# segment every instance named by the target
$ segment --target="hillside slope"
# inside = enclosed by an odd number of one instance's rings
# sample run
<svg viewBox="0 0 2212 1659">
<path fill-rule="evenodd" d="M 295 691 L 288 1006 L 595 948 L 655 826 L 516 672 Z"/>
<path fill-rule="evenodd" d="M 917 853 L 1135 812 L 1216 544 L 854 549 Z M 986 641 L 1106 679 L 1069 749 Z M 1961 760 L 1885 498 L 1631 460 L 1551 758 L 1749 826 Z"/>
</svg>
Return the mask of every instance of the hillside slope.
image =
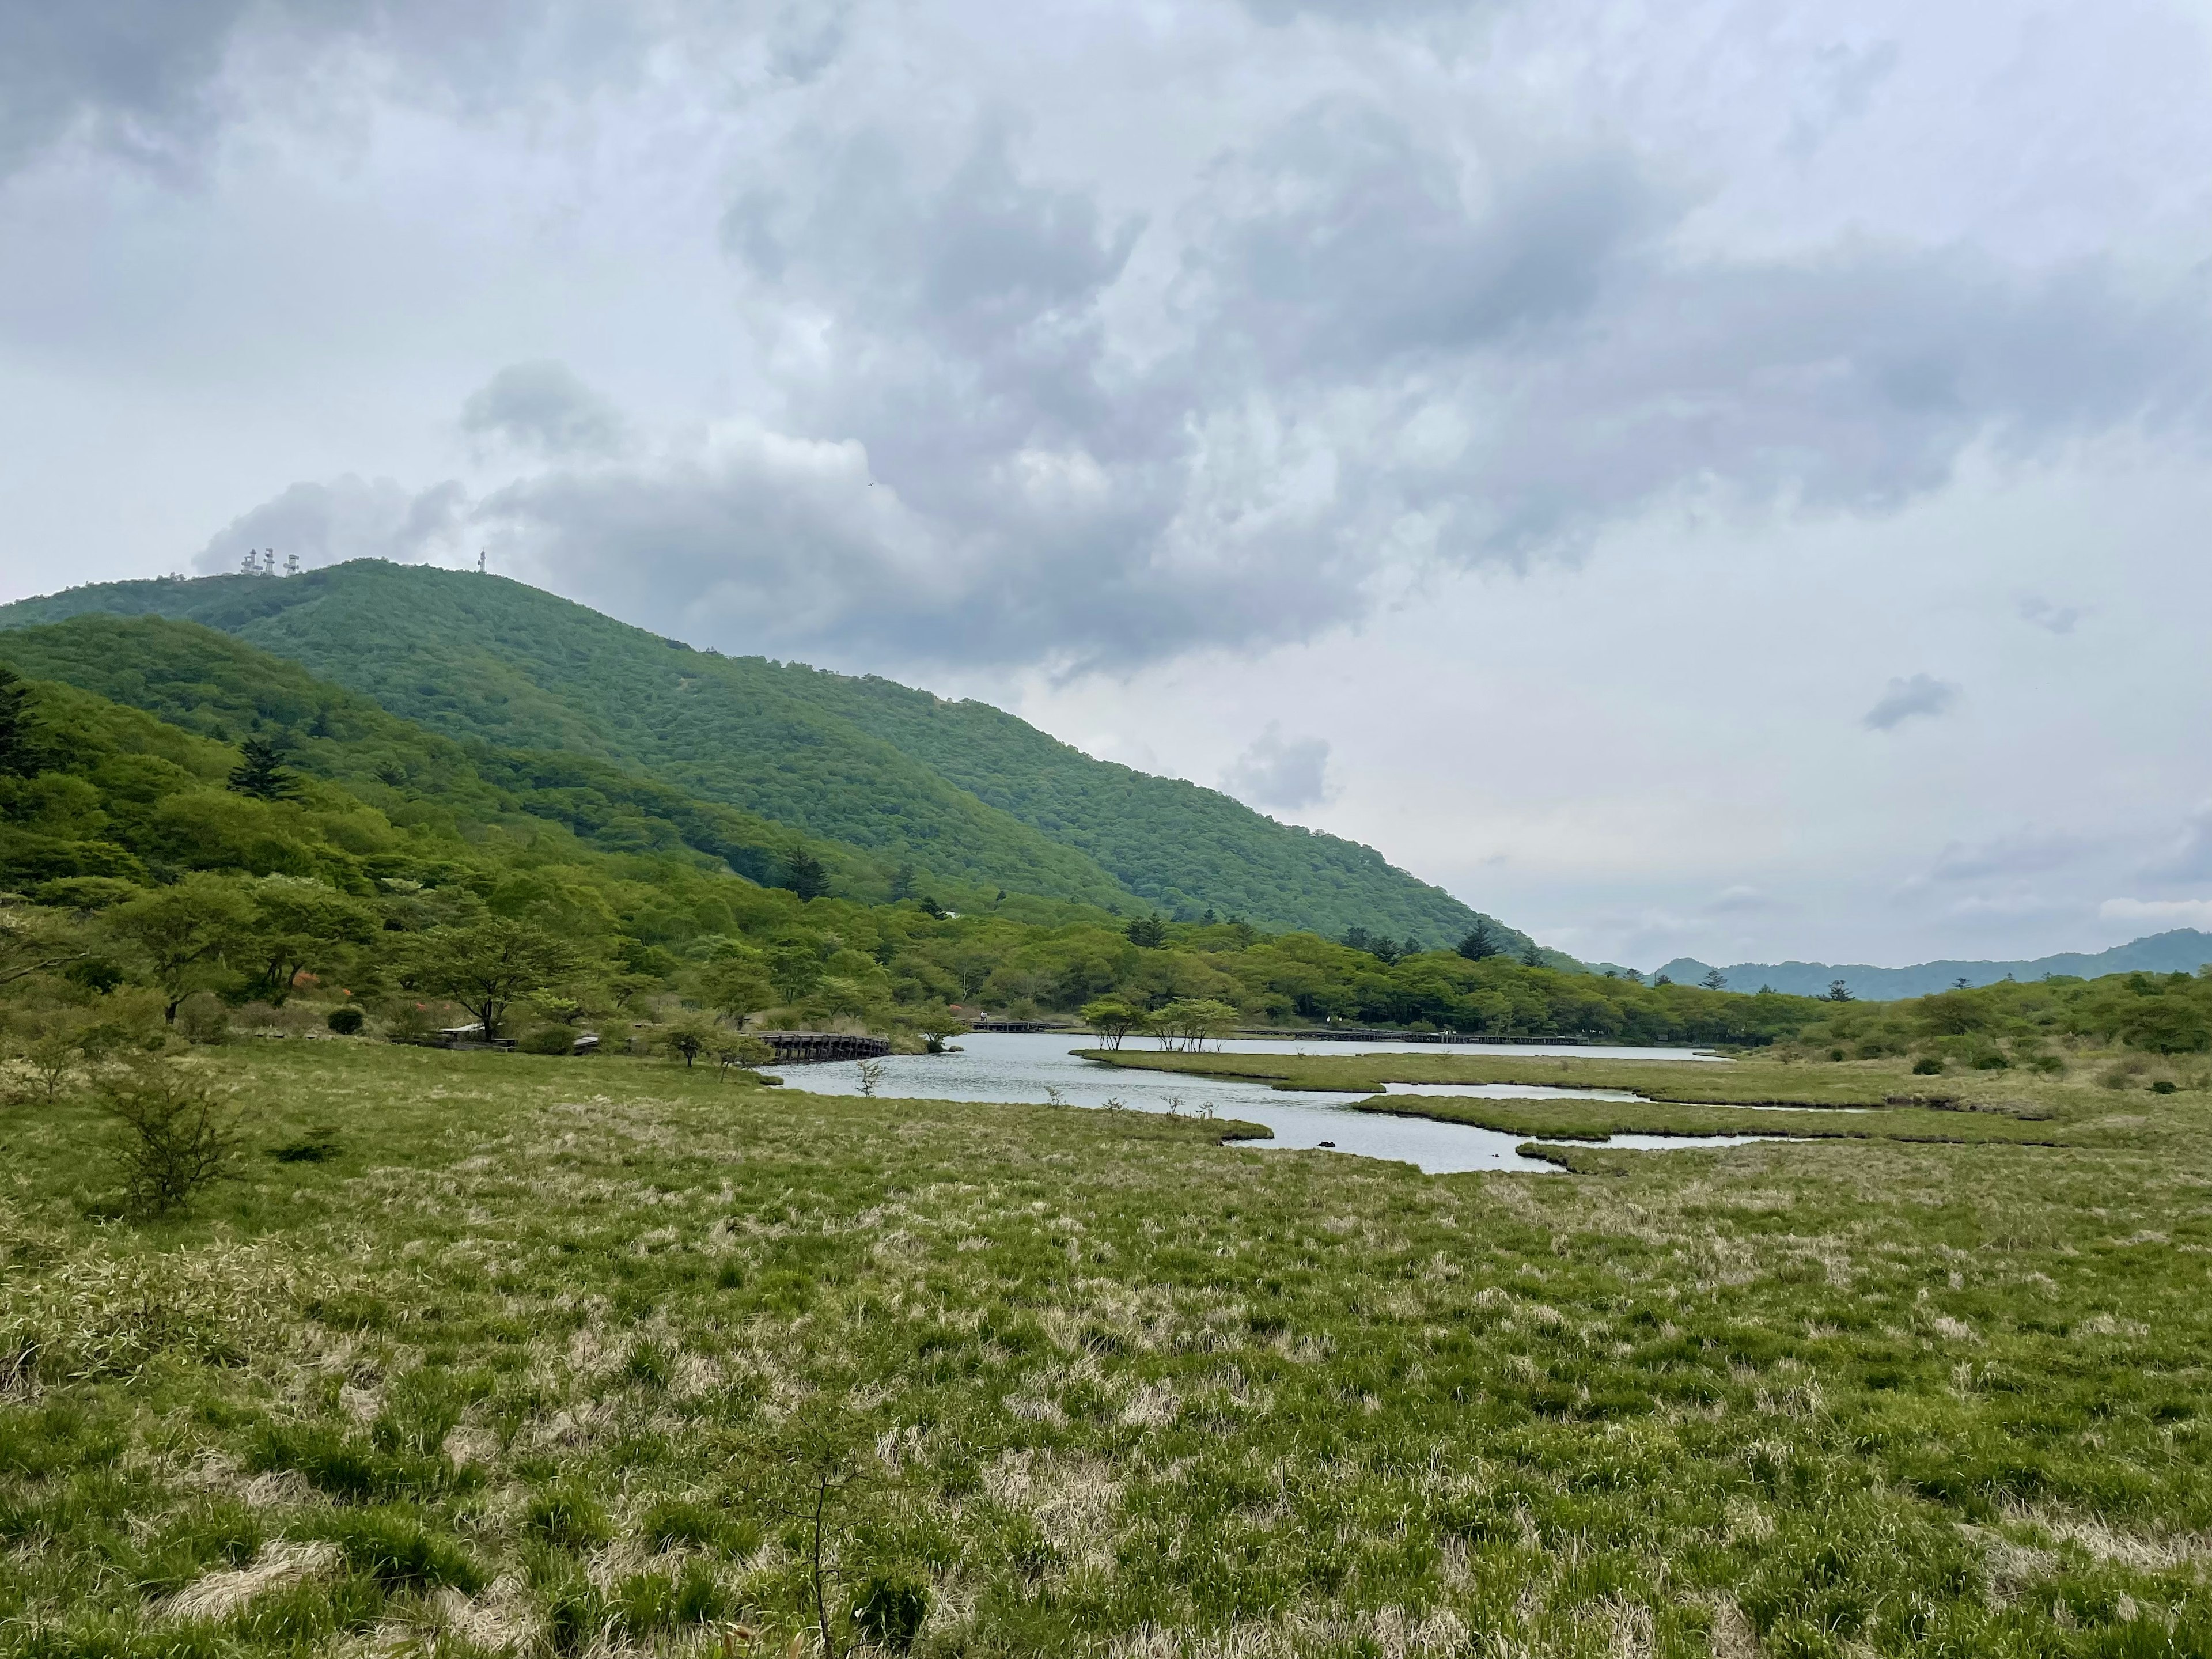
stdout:
<svg viewBox="0 0 2212 1659">
<path fill-rule="evenodd" d="M 532 820 L 559 825 L 587 848 L 613 854 L 677 855 L 702 869 L 726 869 L 763 885 L 775 882 L 789 854 L 802 850 L 822 862 L 836 888 L 866 896 L 889 883 L 866 856 L 734 808 L 693 799 L 653 779 L 580 755 L 462 744 L 394 716 L 374 701 L 312 676 L 300 665 L 195 623 L 87 615 L 66 622 L 0 633 L 0 660 L 31 679 L 51 682 L 160 719 L 166 726 L 223 745 L 256 734 L 278 742 L 287 764 L 307 777 L 330 781 L 400 826 L 424 825 L 448 834 L 474 834 L 491 824 Z"/>
<path fill-rule="evenodd" d="M 288 658 L 434 730 L 518 749 L 580 754 L 646 771 L 683 791 L 945 877 L 1121 908 L 1217 909 L 1267 927 L 1340 933 L 1353 926 L 1435 944 L 1459 937 L 1476 913 L 1360 845 L 1278 823 L 1214 792 L 1095 761 L 996 709 L 799 666 L 694 651 L 521 584 L 497 578 L 365 560 L 289 578 L 236 576 L 98 585 L 0 608 L 0 629 L 94 613 L 191 619 Z"/>
<path fill-rule="evenodd" d="M 973 701 L 950 702 L 881 678 L 840 676 L 793 665 L 781 671 L 783 689 L 899 747 L 977 798 L 1084 852 L 1133 890 L 1171 911 L 1197 912 L 1209 907 L 1280 926 L 1300 925 L 1335 935 L 1355 925 L 1416 936 L 1431 945 L 1455 943 L 1473 926 L 1475 914 L 1449 895 L 1392 866 L 1371 848 L 1266 817 L 1222 793 L 1093 758 L 994 707 Z M 1525 947 L 1526 936 L 1504 929 L 1508 948 Z"/>
<path fill-rule="evenodd" d="M 2089 979 L 2126 972 L 2192 972 L 2212 960 L 2212 935 L 2186 927 L 2143 938 L 2096 953 L 2065 953 L 2020 961 L 1937 961 L 1897 968 L 1814 963 L 1740 963 L 1720 969 L 1730 989 L 1755 990 L 1763 985 L 1789 994 L 1824 995 L 1832 981 L 1841 980 L 1853 997 L 1865 1000 L 1892 1000 L 1926 995 L 1952 988 L 1960 979 L 1974 988 L 2011 979 L 2025 981 L 2055 975 Z M 1679 983 L 1696 983 L 1711 970 L 1707 964 L 1683 957 L 1658 969 Z"/>
</svg>

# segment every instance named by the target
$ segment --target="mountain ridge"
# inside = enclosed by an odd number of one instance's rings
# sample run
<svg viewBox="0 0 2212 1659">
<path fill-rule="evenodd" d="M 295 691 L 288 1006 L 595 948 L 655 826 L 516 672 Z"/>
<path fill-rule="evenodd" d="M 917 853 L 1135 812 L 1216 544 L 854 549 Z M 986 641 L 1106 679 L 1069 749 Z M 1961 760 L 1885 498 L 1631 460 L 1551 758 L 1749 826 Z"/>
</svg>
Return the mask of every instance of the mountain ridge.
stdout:
<svg viewBox="0 0 2212 1659">
<path fill-rule="evenodd" d="M 2122 972 L 2191 972 L 2212 960 L 2212 934 L 2185 927 L 2145 937 L 2095 953 L 2069 952 L 2018 961 L 1940 960 L 1897 968 L 1792 961 L 1777 963 L 1740 963 L 1719 969 L 1730 989 L 1755 989 L 1763 985 L 1790 994 L 1821 995 L 1838 979 L 1856 1000 L 1894 1000 L 1952 988 L 1961 977 L 1975 987 L 2011 979 L 2031 980 L 2051 975 L 2090 978 Z M 1714 969 L 1711 964 L 1682 956 L 1654 970 L 1680 983 L 1695 983 Z"/>
</svg>

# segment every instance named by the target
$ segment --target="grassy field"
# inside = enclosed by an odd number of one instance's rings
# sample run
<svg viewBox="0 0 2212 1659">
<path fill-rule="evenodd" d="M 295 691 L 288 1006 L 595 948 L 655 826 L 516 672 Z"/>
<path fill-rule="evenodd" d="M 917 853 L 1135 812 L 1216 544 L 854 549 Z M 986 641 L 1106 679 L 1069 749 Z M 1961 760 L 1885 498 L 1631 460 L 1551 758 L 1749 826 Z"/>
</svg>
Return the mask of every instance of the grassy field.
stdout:
<svg viewBox="0 0 2212 1659">
<path fill-rule="evenodd" d="M 2212 1476 L 2204 1431 L 2212 1334 L 2212 1170 L 2205 1095 L 1991 1082 L 2049 1112 L 2068 1146 L 1830 1139 L 1648 1155 L 1575 1149 L 1570 1175 L 1422 1176 L 1403 1165 L 1218 1144 L 1224 1126 L 1135 1114 L 813 1097 L 611 1057 L 572 1061 L 298 1040 L 229 1046 L 194 1060 L 246 1110 L 255 1150 L 188 1220 L 117 1221 L 100 1121 L 88 1104 L 10 1107 L 0 1127 L 0 1654 L 798 1653 L 871 1645 L 930 1654 L 1267 1655 L 2154 1655 L 2212 1652 Z"/>
</svg>

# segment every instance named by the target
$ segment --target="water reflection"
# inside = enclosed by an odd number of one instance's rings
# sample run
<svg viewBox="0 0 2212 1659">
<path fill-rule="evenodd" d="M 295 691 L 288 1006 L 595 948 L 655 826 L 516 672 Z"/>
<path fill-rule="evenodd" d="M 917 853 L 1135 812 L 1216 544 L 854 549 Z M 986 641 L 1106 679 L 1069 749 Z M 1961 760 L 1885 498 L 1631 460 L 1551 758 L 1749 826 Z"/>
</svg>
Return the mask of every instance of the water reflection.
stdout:
<svg viewBox="0 0 2212 1659">
<path fill-rule="evenodd" d="M 988 1034 L 962 1037 L 960 1052 L 939 1055 L 893 1055 L 872 1063 L 881 1069 L 875 1091 L 883 1097 L 1062 1104 L 1087 1109 L 1112 1108 L 1236 1119 L 1263 1124 L 1274 1133 L 1273 1141 L 1248 1143 L 1257 1150 L 1333 1150 L 1347 1154 L 1406 1162 L 1433 1174 L 1494 1169 L 1558 1174 L 1553 1166 L 1517 1152 L 1528 1138 L 1457 1124 L 1354 1112 L 1344 1093 L 1277 1091 L 1264 1082 L 1131 1070 L 1079 1059 L 1068 1052 L 1075 1041 L 1065 1034 Z M 856 1096 L 863 1091 L 860 1062 L 836 1062 L 786 1068 L 788 1085 L 822 1094 Z M 1657 1150 L 1732 1146 L 1771 1136 L 1668 1137 L 1622 1135 L 1603 1144 L 1613 1147 Z M 1619 1091 L 1559 1090 L 1530 1085 L 1490 1085 L 1449 1090 L 1460 1095 L 1634 1099 Z M 1468 1053 L 1467 1045 L 1328 1045 L 1324 1053 Z M 1595 1058 L 1686 1058 L 1682 1050 L 1581 1048 L 1561 1051 Z M 1231 1042 L 1230 1052 L 1285 1052 L 1283 1044 Z M 1522 1054 L 1531 1050 L 1515 1048 L 1478 1051 Z"/>
</svg>

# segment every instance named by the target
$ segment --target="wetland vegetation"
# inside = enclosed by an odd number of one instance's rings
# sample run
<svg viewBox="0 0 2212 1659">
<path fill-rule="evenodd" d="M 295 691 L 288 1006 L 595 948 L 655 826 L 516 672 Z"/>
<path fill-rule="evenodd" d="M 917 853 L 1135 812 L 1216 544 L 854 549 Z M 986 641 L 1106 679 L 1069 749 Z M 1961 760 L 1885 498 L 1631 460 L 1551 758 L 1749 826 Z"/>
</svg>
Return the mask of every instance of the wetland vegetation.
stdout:
<svg viewBox="0 0 2212 1659">
<path fill-rule="evenodd" d="M 828 1645 L 939 1654 L 2140 1654 L 2203 1652 L 2211 1636 L 2212 1484 L 2203 1444 L 2212 1181 L 2203 1091 L 2118 1091 L 2067 1077 L 2028 1085 L 2069 1144 L 1850 1139 L 1648 1155 L 1571 1151 L 1580 1176 L 1424 1176 L 1401 1165 L 1223 1145 L 1229 1126 L 1133 1113 L 816 1096 L 651 1061 L 439 1052 L 331 1037 L 204 1047 L 173 1062 L 240 1113 L 238 1173 L 166 1220 L 121 1222 L 109 1119 L 75 1090 L 5 1119 L 0 1283 L 8 1395 L 0 1409 L 0 1651 L 20 1654 L 802 1652 Z"/>
</svg>

